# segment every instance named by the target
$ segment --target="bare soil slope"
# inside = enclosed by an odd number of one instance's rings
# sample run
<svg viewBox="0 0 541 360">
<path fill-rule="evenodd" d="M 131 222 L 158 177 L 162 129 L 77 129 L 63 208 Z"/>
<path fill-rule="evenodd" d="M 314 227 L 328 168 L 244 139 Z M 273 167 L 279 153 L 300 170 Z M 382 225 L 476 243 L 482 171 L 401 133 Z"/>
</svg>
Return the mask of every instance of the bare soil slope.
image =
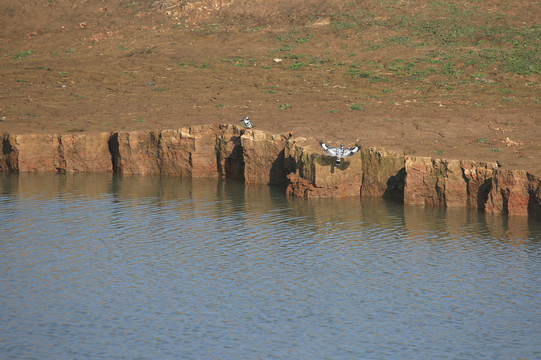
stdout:
<svg viewBox="0 0 541 360">
<path fill-rule="evenodd" d="M 64 133 L 176 128 L 198 124 L 237 123 L 248 114 L 258 129 L 324 140 L 333 144 L 376 146 L 417 155 L 446 158 L 498 161 L 508 169 L 524 169 L 541 176 L 541 27 L 538 22 L 541 4 L 527 0 L 508 1 L 488 0 L 481 1 L 373 0 L 359 2 L 323 1 L 205 0 L 201 1 L 63 0 L 2 0 L 0 8 L 0 133 Z"/>
</svg>

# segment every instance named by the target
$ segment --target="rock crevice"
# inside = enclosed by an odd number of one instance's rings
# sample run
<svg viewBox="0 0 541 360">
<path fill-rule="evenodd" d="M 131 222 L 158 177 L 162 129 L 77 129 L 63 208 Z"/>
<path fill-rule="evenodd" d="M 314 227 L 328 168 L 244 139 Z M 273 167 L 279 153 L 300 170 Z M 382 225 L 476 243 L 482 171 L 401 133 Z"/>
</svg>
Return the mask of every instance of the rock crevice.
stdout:
<svg viewBox="0 0 541 360">
<path fill-rule="evenodd" d="M 169 130 L 57 135 L 51 134 L 3 134 L 0 155 L 0 171 L 17 172 L 112 172 L 125 175 L 142 174 L 196 178 L 206 177 L 236 179 L 249 184 L 270 184 L 284 186 L 289 195 L 306 198 L 356 196 L 375 196 L 393 199 L 409 205 L 476 208 L 491 214 L 522 215 L 541 220 L 541 178 L 527 172 L 502 169 L 495 163 L 464 160 L 437 159 L 428 157 L 417 157 L 374 148 L 361 148 L 359 155 L 344 159 L 340 165 L 336 165 L 334 159 L 324 154 L 315 140 L 283 134 L 276 134 L 226 124 L 217 126 L 205 125 Z"/>
</svg>

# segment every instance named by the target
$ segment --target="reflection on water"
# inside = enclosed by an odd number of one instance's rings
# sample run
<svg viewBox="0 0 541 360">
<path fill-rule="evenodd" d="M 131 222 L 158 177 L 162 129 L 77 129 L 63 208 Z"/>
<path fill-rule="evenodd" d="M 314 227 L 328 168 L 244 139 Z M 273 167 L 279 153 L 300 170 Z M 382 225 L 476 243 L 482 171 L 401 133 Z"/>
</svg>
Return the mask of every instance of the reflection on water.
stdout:
<svg viewBox="0 0 541 360">
<path fill-rule="evenodd" d="M 0 175 L 0 320 L 0 354 L 11 359 L 135 358 L 148 359 L 311 359 L 454 358 L 539 359 L 541 282 L 539 278 L 541 226 L 524 218 L 491 217 L 479 212 L 453 209 L 407 207 L 374 199 L 353 199 L 300 200 L 286 198 L 281 189 L 264 186 L 245 186 L 238 182 L 149 177 L 120 177 L 104 175 Z"/>
</svg>

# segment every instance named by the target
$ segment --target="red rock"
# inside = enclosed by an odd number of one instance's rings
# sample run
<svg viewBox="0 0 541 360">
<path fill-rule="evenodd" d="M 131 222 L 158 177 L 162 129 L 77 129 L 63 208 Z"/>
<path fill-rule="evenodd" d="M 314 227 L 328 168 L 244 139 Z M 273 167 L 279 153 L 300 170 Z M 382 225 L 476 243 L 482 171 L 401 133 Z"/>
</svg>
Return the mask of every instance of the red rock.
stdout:
<svg viewBox="0 0 541 360">
<path fill-rule="evenodd" d="M 17 149 L 18 154 L 17 165 L 18 172 L 30 172 L 34 171 L 43 172 L 53 172 L 63 168 L 62 160 L 59 155 L 58 149 L 60 143 L 58 135 L 40 134 L 26 134 L 22 135 L 14 135 L 12 145 Z"/>
<path fill-rule="evenodd" d="M 521 215 L 526 215 L 530 212 L 534 215 L 539 213 L 541 209 L 539 192 L 541 180 L 522 170 L 508 170 L 498 169 L 494 171 L 492 181 L 492 187 L 488 197 L 486 208 L 487 213 L 496 214 Z"/>
<path fill-rule="evenodd" d="M 426 157 L 413 157 L 407 156 L 405 160 L 405 168 L 406 174 L 404 192 L 404 203 L 410 205 L 426 205 L 430 206 L 437 205 L 444 205 L 442 194 L 443 192 L 441 176 L 438 176 L 439 166 L 434 163 L 433 159 Z"/>
<path fill-rule="evenodd" d="M 303 138 L 299 138 L 291 140 L 285 150 L 285 154 L 288 159 L 288 163 L 297 171 L 287 176 L 290 183 L 287 190 L 288 194 L 307 198 L 314 197 L 335 197 L 360 196 L 362 181 L 362 161 L 361 156 L 356 155 L 342 160 L 341 164 L 337 166 L 335 163 L 336 159 L 323 153 L 319 145 L 314 141 L 310 142 Z"/>
<path fill-rule="evenodd" d="M 175 176 L 183 178 L 188 178 L 192 176 L 192 169 L 191 156 L 195 148 L 195 138 L 189 134 L 187 130 L 183 129 L 179 129 L 177 130 L 164 130 L 160 132 L 158 140 L 158 166 L 160 175 Z"/>
<path fill-rule="evenodd" d="M 363 178 L 361 192 L 361 196 L 368 196 L 383 197 L 403 201 L 404 195 L 404 182 L 405 172 L 404 168 L 405 162 L 403 155 L 381 149 L 371 148 L 364 148 L 359 152 L 362 159 Z"/>
<path fill-rule="evenodd" d="M 243 153 L 244 165 L 244 179 L 246 184 L 286 184 L 286 174 L 284 162 L 284 150 L 288 137 L 284 135 L 268 134 L 259 130 L 246 130 L 241 137 L 241 144 Z"/>
<path fill-rule="evenodd" d="M 493 170 L 497 168 L 497 164 L 491 163 L 468 161 L 461 161 L 463 177 L 466 183 L 467 195 L 467 199 L 466 203 L 468 208 L 475 208 L 484 209 L 487 200 L 491 185 Z"/>
<path fill-rule="evenodd" d="M 218 172 L 222 177 L 244 181 L 245 171 L 245 164 L 243 155 L 243 151 L 241 143 L 241 136 L 244 132 L 244 130 L 235 125 L 221 125 L 219 128 L 219 132 L 217 138 L 216 148 Z"/>
<path fill-rule="evenodd" d="M 117 133 L 112 136 L 110 141 L 113 157 L 113 166 L 115 172 L 127 175 L 138 174 L 147 175 L 160 173 L 158 158 L 158 143 L 159 133 L 152 131 L 133 131 L 131 132 Z"/>
<path fill-rule="evenodd" d="M 59 158 L 61 159 L 57 168 L 58 171 L 73 172 L 108 172 L 112 171 L 112 160 L 108 142 L 111 135 L 110 133 L 89 134 L 82 134 L 63 135 L 59 137 Z"/>
<path fill-rule="evenodd" d="M 18 172 L 18 151 L 15 146 L 13 136 L 11 136 L 7 133 L 2 134 L 2 141 L 0 155 L 0 171 Z"/>
<path fill-rule="evenodd" d="M 425 157 L 416 157 L 406 156 L 405 167 L 406 175 L 404 193 L 404 203 L 417 205 L 474 208 L 482 207 L 487 198 L 489 180 L 493 170 L 498 165 L 480 162 L 437 159 Z"/>
<path fill-rule="evenodd" d="M 218 129 L 216 127 L 205 125 L 193 126 L 189 128 L 189 135 L 193 137 L 194 141 L 194 149 L 191 155 L 192 175 L 193 177 L 210 178 L 217 178 L 219 174 L 218 171 L 218 165 L 216 152 L 217 142 L 217 133 Z"/>
<path fill-rule="evenodd" d="M 236 125 L 205 125 L 175 130 L 122 132 L 117 133 L 53 135 L 45 134 L 3 135 L 0 156 L 0 170 L 15 172 L 98 172 L 113 171 L 123 174 L 152 174 L 185 177 L 222 177 L 242 180 L 248 184 L 274 184 L 287 185 L 287 194 L 303 197 L 386 196 L 403 199 L 404 203 L 431 206 L 482 208 L 492 214 L 526 215 L 541 220 L 541 179 L 524 171 L 514 171 L 499 169 L 496 164 L 470 161 L 449 160 L 407 156 L 376 149 L 361 149 L 360 153 L 343 160 L 341 165 L 335 166 L 335 159 L 324 154 L 316 140 L 293 138 L 289 135 L 269 134 L 259 130 L 247 130 Z"/>
</svg>

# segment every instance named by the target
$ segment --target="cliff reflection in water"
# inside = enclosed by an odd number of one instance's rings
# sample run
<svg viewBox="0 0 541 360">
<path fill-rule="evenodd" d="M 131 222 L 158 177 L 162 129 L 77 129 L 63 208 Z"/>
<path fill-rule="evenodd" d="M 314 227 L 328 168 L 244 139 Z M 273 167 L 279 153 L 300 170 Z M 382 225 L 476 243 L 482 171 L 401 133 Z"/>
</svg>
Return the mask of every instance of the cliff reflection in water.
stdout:
<svg viewBox="0 0 541 360">
<path fill-rule="evenodd" d="M 227 212 L 247 214 L 278 211 L 292 220 L 308 222 L 317 229 L 329 229 L 347 220 L 348 224 L 358 223 L 358 227 L 346 231 L 355 231 L 367 222 L 383 227 L 402 225 L 408 237 L 416 238 L 427 232 L 435 232 L 451 236 L 469 236 L 474 233 L 506 241 L 521 243 L 538 235 L 541 223 L 524 216 L 490 216 L 474 209 L 406 206 L 402 207 L 393 202 L 375 198 L 315 199 L 311 200 L 288 198 L 280 187 L 257 185 L 245 185 L 236 181 L 219 181 L 212 179 L 180 179 L 173 177 L 145 176 L 123 176 L 104 174 L 74 174 L 70 175 L 30 174 L 17 175 L 0 173 L 0 194 L 16 196 L 20 198 L 39 196 L 45 198 L 61 198 L 68 194 L 75 194 L 86 198 L 110 196 L 113 202 L 129 199 L 153 199 L 156 204 L 172 201 L 182 201 L 178 204 L 196 210 L 199 201 L 187 201 L 192 200 L 211 199 L 214 206 L 216 219 L 220 219 Z M 208 204 L 204 204 L 205 211 L 209 211 Z M 345 231 L 343 228 L 336 231 Z"/>
<path fill-rule="evenodd" d="M 0 174 L 0 314 L 3 324 L 0 334 L 0 352 L 10 358 L 120 358 L 118 354 L 130 358 L 366 358 L 533 358 L 539 355 L 538 344 L 541 256 L 541 225 L 525 217 L 490 216 L 473 210 L 412 207 L 372 198 L 310 199 L 287 198 L 282 188 L 254 185 L 246 186 L 240 182 L 160 177 L 97 175 Z"/>
</svg>

